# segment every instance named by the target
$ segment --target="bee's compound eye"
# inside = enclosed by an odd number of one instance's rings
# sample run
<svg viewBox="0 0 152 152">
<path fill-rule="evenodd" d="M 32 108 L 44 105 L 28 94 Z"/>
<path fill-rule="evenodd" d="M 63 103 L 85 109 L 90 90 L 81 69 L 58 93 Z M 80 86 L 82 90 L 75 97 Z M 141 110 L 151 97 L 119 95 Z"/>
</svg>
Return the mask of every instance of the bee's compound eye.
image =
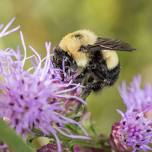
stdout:
<svg viewBox="0 0 152 152">
<path fill-rule="evenodd" d="M 74 37 L 78 39 L 82 39 L 83 37 L 83 35 L 79 34 L 75 34 Z"/>
</svg>

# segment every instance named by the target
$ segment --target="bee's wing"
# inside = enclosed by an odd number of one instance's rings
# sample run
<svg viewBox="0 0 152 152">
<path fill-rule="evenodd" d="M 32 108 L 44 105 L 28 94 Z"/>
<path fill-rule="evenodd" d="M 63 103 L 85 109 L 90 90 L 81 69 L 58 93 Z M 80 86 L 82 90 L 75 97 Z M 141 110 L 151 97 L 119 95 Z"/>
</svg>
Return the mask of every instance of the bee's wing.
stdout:
<svg viewBox="0 0 152 152">
<path fill-rule="evenodd" d="M 104 38 L 98 37 L 96 43 L 92 45 L 89 45 L 85 47 L 88 51 L 97 51 L 106 50 L 110 50 L 125 51 L 132 51 L 136 49 L 133 48 L 127 43 L 120 40 L 116 40 L 107 38 Z"/>
</svg>

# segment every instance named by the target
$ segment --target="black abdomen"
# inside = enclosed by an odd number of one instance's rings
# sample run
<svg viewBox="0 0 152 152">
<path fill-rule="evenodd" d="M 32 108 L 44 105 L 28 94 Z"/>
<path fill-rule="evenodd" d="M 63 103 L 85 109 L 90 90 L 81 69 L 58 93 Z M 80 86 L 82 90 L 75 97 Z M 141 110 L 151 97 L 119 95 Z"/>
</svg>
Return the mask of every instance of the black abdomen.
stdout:
<svg viewBox="0 0 152 152">
<path fill-rule="evenodd" d="M 108 70 L 106 63 L 106 62 L 103 58 L 100 52 L 95 52 L 95 53 L 91 55 L 91 59 L 89 64 L 87 68 L 88 68 L 88 73 L 91 73 L 91 77 L 93 77 L 91 84 L 90 82 L 90 87 L 92 83 L 92 90 L 96 91 L 100 90 L 106 86 L 110 86 L 113 85 L 118 78 L 120 71 L 120 65 L 118 64 L 114 69 L 110 70 Z"/>
</svg>

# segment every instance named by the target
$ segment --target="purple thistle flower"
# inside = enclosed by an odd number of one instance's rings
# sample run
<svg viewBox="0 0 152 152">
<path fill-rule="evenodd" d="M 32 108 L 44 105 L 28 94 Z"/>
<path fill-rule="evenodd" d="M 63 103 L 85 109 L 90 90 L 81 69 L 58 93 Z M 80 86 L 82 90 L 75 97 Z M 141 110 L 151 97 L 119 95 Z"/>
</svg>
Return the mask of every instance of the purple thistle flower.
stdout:
<svg viewBox="0 0 152 152">
<path fill-rule="evenodd" d="M 21 41 L 23 46 L 24 54 L 23 56 L 19 48 L 15 51 L 12 49 L 6 49 L 0 51 L 0 90 L 0 118 L 5 119 L 11 127 L 15 129 L 17 133 L 22 135 L 26 139 L 28 134 L 32 133 L 33 128 L 39 129 L 44 135 L 48 136 L 52 135 L 56 141 L 58 149 L 58 152 L 62 152 L 61 142 L 57 134 L 61 134 L 70 138 L 81 139 L 89 139 L 88 135 L 84 128 L 76 121 L 66 116 L 67 109 L 66 108 L 66 103 L 71 101 L 76 103 L 78 102 L 85 103 L 80 97 L 80 84 L 72 84 L 72 79 L 67 82 L 62 82 L 61 71 L 58 69 L 54 68 L 51 59 L 50 48 L 51 50 L 51 45 L 48 41 L 45 44 L 47 54 L 45 58 L 42 59 L 36 50 L 29 46 L 33 53 L 34 54 L 27 58 L 27 49 L 24 40 L 22 32 L 20 32 Z M 65 127 L 67 124 L 76 126 L 80 128 L 83 135 L 77 135 L 73 134 L 70 130 Z M 17 30 L 19 27 L 16 28 L 7 32 L 6 31 L 11 24 L 15 20 L 13 19 L 3 30 L 0 34 L 0 38 Z M 28 60 L 31 60 L 31 67 L 25 71 L 25 65 Z"/>
<path fill-rule="evenodd" d="M 119 90 L 124 103 L 126 105 L 127 111 L 127 112 L 134 111 L 142 112 L 147 111 L 152 109 L 152 86 L 149 84 L 145 85 L 145 87 L 143 88 L 141 88 L 141 78 L 142 77 L 139 76 L 135 77 L 132 83 L 127 87 L 126 83 L 124 81 L 122 84 Z"/>
<path fill-rule="evenodd" d="M 120 88 L 120 94 L 123 100 L 123 101 L 127 108 L 126 112 L 124 113 L 119 110 L 117 111 L 121 114 L 122 118 L 121 121 L 115 124 L 112 129 L 111 137 L 111 141 L 110 141 L 112 146 L 119 151 L 123 152 L 128 151 L 136 152 L 137 151 L 147 151 L 152 150 L 150 146 L 152 142 L 152 89 L 151 85 L 147 85 L 143 88 L 140 87 L 141 83 L 141 76 L 136 76 L 128 88 L 126 84 L 124 81 Z"/>
</svg>

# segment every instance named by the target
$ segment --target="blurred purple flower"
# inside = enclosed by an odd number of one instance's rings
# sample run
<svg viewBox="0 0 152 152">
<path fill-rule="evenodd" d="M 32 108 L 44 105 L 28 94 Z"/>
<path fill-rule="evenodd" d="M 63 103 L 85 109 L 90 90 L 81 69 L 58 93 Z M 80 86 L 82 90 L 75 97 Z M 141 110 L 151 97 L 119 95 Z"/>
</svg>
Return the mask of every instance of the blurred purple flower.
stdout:
<svg viewBox="0 0 152 152">
<path fill-rule="evenodd" d="M 19 48 L 15 51 L 11 49 L 0 50 L 0 102 L 0 117 L 6 121 L 7 121 L 10 126 L 16 130 L 16 132 L 26 138 L 29 133 L 32 133 L 32 129 L 35 128 L 41 130 L 43 134 L 48 136 L 53 135 L 57 143 L 58 152 L 62 152 L 61 143 L 58 136 L 59 133 L 70 138 L 83 139 L 89 139 L 87 133 L 83 127 L 76 121 L 66 116 L 66 103 L 71 101 L 84 103 L 84 102 L 80 97 L 80 85 L 72 83 L 72 79 L 67 82 L 63 82 L 61 75 L 61 70 L 54 68 L 51 59 L 50 48 L 51 50 L 51 45 L 48 41 L 45 44 L 47 54 L 45 58 L 42 59 L 36 50 L 29 46 L 33 53 L 31 56 L 27 57 L 27 50 L 23 36 L 22 32 L 20 32 L 21 41 L 23 46 L 24 54 L 23 56 Z M 71 132 L 70 129 L 65 128 L 66 124 L 70 125 L 74 125 L 80 128 L 83 134 L 84 135 L 76 135 Z M 8 28 L 14 20 L 14 18 L 3 30 L 0 34 L 0 38 L 18 29 L 18 27 L 13 30 L 6 32 Z M 31 60 L 31 67 L 26 70 L 25 65 L 28 60 Z"/>
<path fill-rule="evenodd" d="M 120 94 L 127 109 L 125 113 L 124 113 L 119 110 L 117 111 L 121 114 L 122 118 L 121 121 L 117 123 L 113 126 L 111 135 L 111 139 L 110 141 L 112 146 L 119 151 L 123 152 L 130 151 L 134 152 L 139 151 L 147 151 L 152 150 L 150 146 L 152 142 L 152 86 L 148 84 L 143 88 L 140 87 L 141 83 L 141 78 L 142 77 L 139 76 L 135 77 L 132 83 L 127 87 L 126 83 L 124 81 L 120 88 Z"/>
<path fill-rule="evenodd" d="M 141 88 L 141 78 L 140 76 L 136 76 L 131 84 L 127 87 L 126 83 L 124 81 L 122 84 L 119 90 L 124 103 L 125 104 L 127 109 L 127 113 L 134 111 L 141 112 L 143 112 L 148 111 L 152 109 L 152 86 L 149 84 L 145 85 L 145 87 L 143 88 Z"/>
<path fill-rule="evenodd" d="M 0 142 L 0 152 L 9 152 L 9 149 L 7 145 L 2 142 Z"/>
</svg>

